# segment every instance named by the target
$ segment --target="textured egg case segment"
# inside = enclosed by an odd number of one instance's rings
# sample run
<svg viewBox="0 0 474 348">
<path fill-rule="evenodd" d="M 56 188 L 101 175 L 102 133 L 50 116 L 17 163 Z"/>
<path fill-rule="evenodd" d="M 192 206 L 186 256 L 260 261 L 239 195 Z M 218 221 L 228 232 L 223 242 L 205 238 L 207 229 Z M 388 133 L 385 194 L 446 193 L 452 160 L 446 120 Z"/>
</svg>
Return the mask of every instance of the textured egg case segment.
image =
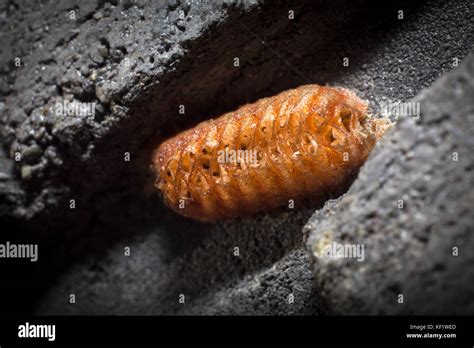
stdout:
<svg viewBox="0 0 474 348">
<path fill-rule="evenodd" d="M 177 213 L 201 221 L 212 221 L 223 218 L 243 216 L 285 204 L 291 199 L 296 200 L 333 191 L 346 182 L 365 160 L 379 137 L 387 127 L 388 121 L 366 117 L 367 105 L 353 93 L 341 88 L 324 87 L 316 85 L 306 85 L 245 105 L 234 111 L 204 122 L 165 141 L 154 151 L 152 159 L 156 179 L 155 186 L 162 192 L 166 204 Z"/>
</svg>

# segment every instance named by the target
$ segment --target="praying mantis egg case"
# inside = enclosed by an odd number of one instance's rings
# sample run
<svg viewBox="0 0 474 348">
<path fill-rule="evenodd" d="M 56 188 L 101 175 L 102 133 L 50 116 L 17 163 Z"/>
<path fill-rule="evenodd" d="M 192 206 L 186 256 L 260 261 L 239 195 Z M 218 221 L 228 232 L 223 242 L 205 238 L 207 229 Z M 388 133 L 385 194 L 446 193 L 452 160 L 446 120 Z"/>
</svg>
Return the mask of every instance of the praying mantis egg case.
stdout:
<svg viewBox="0 0 474 348">
<path fill-rule="evenodd" d="M 379 138 L 390 125 L 388 120 L 367 117 L 367 104 L 350 91 L 342 88 L 305 85 L 268 98 L 264 98 L 214 119 L 206 121 L 167 140 L 155 149 L 152 156 L 152 168 L 156 176 L 155 185 L 163 194 L 166 205 L 179 214 L 204 222 L 210 222 L 220 219 L 249 215 L 259 211 L 271 209 L 287 203 L 290 199 L 297 200 L 333 191 L 348 181 L 364 162 Z"/>
</svg>

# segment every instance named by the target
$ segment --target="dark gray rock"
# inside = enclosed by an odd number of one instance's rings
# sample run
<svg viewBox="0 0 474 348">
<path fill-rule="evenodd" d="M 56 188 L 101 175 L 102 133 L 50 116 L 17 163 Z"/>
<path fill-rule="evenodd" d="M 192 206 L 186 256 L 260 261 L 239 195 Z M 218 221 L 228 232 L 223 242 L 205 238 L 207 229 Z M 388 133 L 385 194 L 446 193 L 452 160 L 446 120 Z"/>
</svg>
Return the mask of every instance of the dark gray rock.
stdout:
<svg viewBox="0 0 474 348">
<path fill-rule="evenodd" d="M 472 314 L 474 310 L 474 235 L 472 230 L 474 222 L 474 156 L 472 152 L 474 148 L 474 55 L 471 54 L 458 69 L 448 74 L 412 101 L 420 104 L 421 115 L 419 119 L 404 117 L 376 147 L 349 191 L 339 202 L 330 202 L 313 216 L 304 228 L 309 235 L 308 250 L 312 257 L 314 276 L 332 312 L 350 314 Z M 327 254 L 327 246 L 333 243 L 365 245 L 365 259 L 361 262 L 353 258 L 335 258 Z M 399 294 L 403 295 L 403 303 L 399 303 Z"/>
<path fill-rule="evenodd" d="M 176 314 L 211 315 L 314 315 L 324 312 L 325 308 L 317 288 L 313 281 L 313 277 L 310 269 L 308 256 L 304 248 L 299 248 L 290 252 L 275 263 L 270 267 L 246 276 L 236 284 L 204 296 L 192 302 L 190 306 L 184 306 Z"/>
<path fill-rule="evenodd" d="M 404 20 L 397 20 L 398 5 L 374 8 L 369 1 L 346 2 L 321 0 L 296 3 L 239 1 L 149 1 L 82 1 L 41 2 L 17 1 L 0 3 L 0 131 L 3 150 L 0 157 L 0 218 L 2 238 L 40 244 L 40 260 L 34 265 L 19 263 L 1 270 L 4 295 L 0 297 L 2 312 L 34 311 L 52 314 L 275 313 L 279 314 L 320 313 L 322 309 L 303 254 L 302 227 L 318 205 L 305 206 L 298 201 L 295 211 L 281 210 L 273 213 L 209 225 L 190 222 L 168 211 L 154 192 L 148 169 L 151 148 L 171 134 L 241 105 L 305 83 L 341 85 L 354 90 L 377 110 L 379 102 L 410 99 L 452 67 L 453 58 L 463 59 L 471 49 L 472 33 L 464 29 L 470 19 L 470 1 L 403 3 Z M 95 103 L 94 116 L 57 115 L 54 106 L 65 101 Z M 287 307 L 284 301 L 291 290 L 295 292 L 295 304 Z M 68 303 L 70 292 L 78 295 L 75 306 Z M 178 304 L 178 294 L 186 294 L 186 306 Z M 234 246 L 240 247 L 242 257 L 232 256 Z M 125 246 L 131 246 L 131 257 L 122 255 Z M 262 285 L 258 289 L 251 280 L 255 275 Z M 342 59 L 349 56 L 350 66 L 342 67 Z M 178 114 L 179 105 L 185 105 L 186 115 Z M 21 58 L 22 66 L 15 69 L 15 57 Z M 131 154 L 131 162 L 124 161 L 124 152 Z M 18 152 L 25 161 L 12 161 Z M 295 20 L 288 19 L 289 11 L 294 10 Z M 70 11 L 75 9 L 75 20 L 70 20 Z M 234 58 L 239 58 L 240 66 L 234 67 Z M 70 209 L 70 199 L 75 201 L 75 209 Z"/>
<path fill-rule="evenodd" d="M 10 213 L 14 218 L 30 218 L 39 213 L 50 213 L 70 198 L 58 192 L 79 195 L 87 202 L 99 188 L 113 189 L 117 181 L 108 179 L 115 175 L 137 176 L 137 185 L 145 180 L 142 168 L 136 170 L 122 165 L 123 152 L 146 156 L 148 144 L 159 141 L 177 130 L 247 102 L 305 83 L 340 84 L 355 90 L 363 97 L 369 99 L 375 111 L 380 102 L 405 100 L 415 96 L 417 91 L 430 85 L 442 72 L 451 69 L 454 58 L 463 59 L 473 38 L 469 30 L 460 30 L 469 20 L 469 1 L 430 3 L 404 6 L 404 19 L 398 20 L 398 7 L 372 8 L 369 2 L 361 1 L 351 6 L 327 1 L 289 6 L 283 3 L 260 3 L 256 1 L 202 2 L 194 4 L 188 1 L 166 2 L 123 2 L 83 1 L 80 6 L 72 1 L 35 5 L 28 1 L 5 3 L 0 60 L 2 79 L 8 86 L 8 92 L 0 95 L 5 108 L 0 123 L 3 146 L 12 159 L 16 153 L 23 155 L 33 144 L 42 148 L 42 155 L 34 157 L 34 163 L 28 163 L 28 175 L 21 176 L 23 162 L 15 163 L 17 177 L 34 183 L 35 190 L 24 187 L 22 200 L 11 202 L 15 208 Z M 97 104 L 98 112 L 91 117 L 59 116 L 54 111 L 57 104 L 66 101 Z M 185 105 L 186 116 L 178 114 L 179 105 Z M 83 187 L 82 177 L 88 177 L 89 189 Z M 46 199 L 53 204 L 28 204 Z M 349 58 L 349 67 L 342 67 L 343 57 Z M 234 67 L 234 58 L 239 58 L 240 67 Z M 21 66 L 15 67 L 15 58 L 20 58 Z M 60 189 L 51 190 L 51 181 Z M 288 19 L 290 9 L 296 18 Z M 102 164 L 101 171 L 96 171 L 98 162 Z"/>
</svg>

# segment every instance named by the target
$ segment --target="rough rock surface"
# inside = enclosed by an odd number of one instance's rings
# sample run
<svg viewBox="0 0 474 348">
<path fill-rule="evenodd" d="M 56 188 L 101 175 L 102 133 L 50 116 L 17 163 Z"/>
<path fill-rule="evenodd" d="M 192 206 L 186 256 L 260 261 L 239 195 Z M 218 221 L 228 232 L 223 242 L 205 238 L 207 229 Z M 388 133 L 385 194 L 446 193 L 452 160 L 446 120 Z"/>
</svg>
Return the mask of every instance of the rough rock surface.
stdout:
<svg viewBox="0 0 474 348">
<path fill-rule="evenodd" d="M 376 110 L 380 102 L 410 99 L 452 67 L 454 59 L 466 57 L 472 42 L 472 31 L 463 29 L 471 18 L 469 1 L 403 3 L 403 19 L 398 19 L 399 4 L 376 8 L 369 2 L 309 1 L 291 5 L 283 2 L 201 1 L 162 1 L 70 1 L 52 2 L 10 1 L 0 3 L 0 135 L 0 219 L 2 240 L 39 243 L 40 255 L 38 263 L 0 262 L 2 277 L 0 303 L 3 312 L 33 311 L 52 314 L 132 314 L 213 313 L 318 314 L 324 309 L 311 279 L 300 230 L 317 206 L 306 207 L 298 202 L 295 210 L 284 210 L 207 226 L 184 220 L 163 207 L 152 189 L 148 169 L 151 146 L 177 131 L 245 103 L 306 83 L 341 85 L 354 90 Z M 96 103 L 94 117 L 59 116 L 50 110 L 65 100 Z M 287 306 L 289 293 L 296 295 L 294 305 Z M 179 293 L 186 295 L 186 305 L 178 304 Z M 72 292 L 78 300 L 72 306 L 68 301 Z M 240 258 L 232 254 L 236 245 L 240 250 Z M 124 256 L 124 247 L 130 247 L 131 256 Z M 185 105 L 185 115 L 179 114 L 179 105 Z M 344 57 L 350 58 L 348 67 L 342 66 Z M 124 153 L 130 153 L 131 162 L 124 161 Z M 73 198 L 76 209 L 69 209 Z"/>
<path fill-rule="evenodd" d="M 331 201 L 313 216 L 304 228 L 309 235 L 308 249 L 313 261 L 313 271 L 323 296 L 331 310 L 337 313 L 372 314 L 474 314 L 474 236 L 472 229 L 474 222 L 474 139 L 474 54 L 470 54 L 461 67 L 441 79 L 433 86 L 414 99 L 413 103 L 420 103 L 420 118 L 402 117 L 396 127 L 378 144 L 349 191 L 339 202 Z M 327 248 L 331 243 L 364 245 L 364 259 L 330 257 Z"/>
</svg>

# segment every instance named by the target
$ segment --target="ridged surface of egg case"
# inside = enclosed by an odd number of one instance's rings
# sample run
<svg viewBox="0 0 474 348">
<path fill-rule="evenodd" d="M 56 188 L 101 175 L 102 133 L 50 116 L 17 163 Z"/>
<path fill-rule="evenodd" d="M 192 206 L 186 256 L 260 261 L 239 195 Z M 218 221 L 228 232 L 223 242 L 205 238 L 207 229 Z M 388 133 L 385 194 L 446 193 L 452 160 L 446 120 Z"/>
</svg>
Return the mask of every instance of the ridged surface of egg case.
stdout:
<svg viewBox="0 0 474 348">
<path fill-rule="evenodd" d="M 221 219 L 248 215 L 312 196 L 329 193 L 345 183 L 364 162 L 378 139 L 389 125 L 387 120 L 367 117 L 367 104 L 350 91 L 342 88 L 326 87 L 315 85 L 305 85 L 241 107 L 234 111 L 204 122 L 165 141 L 153 152 L 152 167 L 156 175 L 155 185 L 163 194 L 165 203 L 177 213 L 200 221 L 209 222 Z"/>
</svg>

